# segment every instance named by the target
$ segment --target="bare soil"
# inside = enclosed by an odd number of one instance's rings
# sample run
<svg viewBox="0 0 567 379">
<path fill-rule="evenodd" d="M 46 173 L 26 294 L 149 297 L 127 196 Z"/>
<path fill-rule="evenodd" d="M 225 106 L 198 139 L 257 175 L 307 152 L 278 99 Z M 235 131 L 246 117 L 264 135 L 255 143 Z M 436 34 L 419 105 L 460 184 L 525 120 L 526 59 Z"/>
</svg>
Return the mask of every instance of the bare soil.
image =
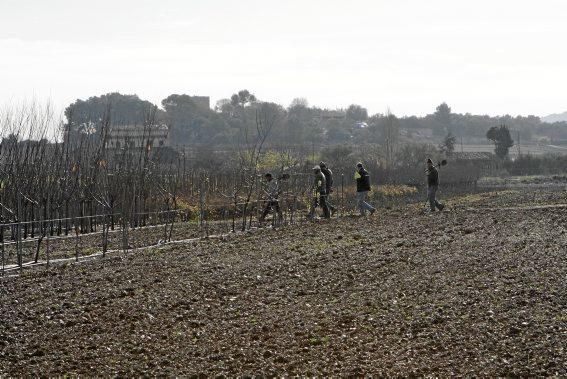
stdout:
<svg viewBox="0 0 567 379">
<path fill-rule="evenodd" d="M 119 376 L 165 375 L 170 376 L 300 375 L 337 376 L 357 375 L 390 376 L 567 376 L 567 210 L 559 207 L 539 208 L 530 206 L 565 203 L 565 191 L 502 191 L 450 200 L 447 211 L 425 215 L 417 205 L 377 213 L 370 218 L 347 218 L 275 230 L 264 230 L 188 244 L 171 245 L 75 264 L 23 271 L 22 276 L 0 279 L 0 376 L 51 376 L 64 375 Z"/>
</svg>

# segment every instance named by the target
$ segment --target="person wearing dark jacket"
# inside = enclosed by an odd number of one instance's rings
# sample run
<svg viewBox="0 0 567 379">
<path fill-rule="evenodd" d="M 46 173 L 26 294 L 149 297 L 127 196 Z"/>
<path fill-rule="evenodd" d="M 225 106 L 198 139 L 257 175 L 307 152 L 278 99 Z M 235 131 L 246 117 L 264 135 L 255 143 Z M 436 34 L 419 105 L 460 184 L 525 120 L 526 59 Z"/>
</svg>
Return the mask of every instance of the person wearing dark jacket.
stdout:
<svg viewBox="0 0 567 379">
<path fill-rule="evenodd" d="M 434 165 L 432 160 L 429 157 L 427 160 L 427 168 L 426 172 L 427 176 L 427 195 L 430 207 L 431 212 L 435 212 L 437 207 L 438 211 L 442 211 L 444 207 L 436 198 L 436 193 L 438 189 L 439 183 L 439 176 L 437 168 Z"/>
<path fill-rule="evenodd" d="M 325 162 L 320 162 L 319 166 L 320 166 L 322 174 L 325 176 L 326 182 L 326 202 L 329 209 L 330 209 L 331 215 L 335 213 L 336 209 L 330 202 L 330 195 L 333 191 L 333 175 L 332 171 L 328 168 Z"/>
<path fill-rule="evenodd" d="M 357 188 L 356 199 L 358 208 L 362 217 L 366 215 L 366 211 L 370 211 L 371 216 L 375 212 L 376 208 L 366 202 L 368 194 L 371 190 L 369 173 L 364 169 L 363 165 L 360 161 L 356 166 L 356 169 L 354 177 L 356 181 Z"/>
<path fill-rule="evenodd" d="M 320 165 L 313 168 L 314 172 L 314 184 L 313 188 L 314 194 L 314 200 L 310 211 L 308 217 L 314 219 L 316 207 L 320 205 L 323 210 L 325 218 L 330 218 L 330 212 L 326 200 L 326 181 L 325 177 L 321 171 Z"/>
</svg>

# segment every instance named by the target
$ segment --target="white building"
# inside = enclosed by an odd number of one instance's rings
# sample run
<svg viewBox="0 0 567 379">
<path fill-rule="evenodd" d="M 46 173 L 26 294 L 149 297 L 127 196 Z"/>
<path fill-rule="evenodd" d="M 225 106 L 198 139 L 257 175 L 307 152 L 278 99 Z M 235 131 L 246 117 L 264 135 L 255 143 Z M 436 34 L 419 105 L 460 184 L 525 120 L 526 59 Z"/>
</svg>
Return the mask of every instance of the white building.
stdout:
<svg viewBox="0 0 567 379">
<path fill-rule="evenodd" d="M 106 148 L 111 149 L 119 149 L 126 148 L 130 149 L 146 147 L 148 148 L 157 147 L 163 147 L 170 146 L 169 139 L 169 129 L 165 124 L 147 126 L 141 125 L 117 125 L 110 128 L 106 141 Z"/>
</svg>

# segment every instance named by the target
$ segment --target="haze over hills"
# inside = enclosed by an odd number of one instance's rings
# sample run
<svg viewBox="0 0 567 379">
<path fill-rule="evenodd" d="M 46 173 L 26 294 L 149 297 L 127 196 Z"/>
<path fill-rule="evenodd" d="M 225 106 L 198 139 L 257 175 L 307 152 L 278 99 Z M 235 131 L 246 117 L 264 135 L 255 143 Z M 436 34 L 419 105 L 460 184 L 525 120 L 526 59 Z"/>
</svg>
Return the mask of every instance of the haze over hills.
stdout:
<svg viewBox="0 0 567 379">
<path fill-rule="evenodd" d="M 566 112 L 554 114 L 549 115 L 541 118 L 542 123 L 543 122 L 550 123 L 565 121 L 567 121 L 567 110 Z"/>
</svg>

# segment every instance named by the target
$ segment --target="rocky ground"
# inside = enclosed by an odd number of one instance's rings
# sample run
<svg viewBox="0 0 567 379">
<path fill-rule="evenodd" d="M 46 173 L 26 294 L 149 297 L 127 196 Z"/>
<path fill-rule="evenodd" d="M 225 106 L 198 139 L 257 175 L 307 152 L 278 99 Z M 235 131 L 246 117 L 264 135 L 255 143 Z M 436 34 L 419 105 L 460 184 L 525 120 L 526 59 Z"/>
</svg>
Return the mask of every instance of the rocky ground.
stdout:
<svg viewBox="0 0 567 379">
<path fill-rule="evenodd" d="M 503 191 L 452 199 L 446 212 L 425 215 L 417 205 L 384 211 L 364 219 L 352 217 L 277 230 L 267 230 L 186 244 L 175 244 L 81 263 L 24 270 L 21 276 L 0 279 L 0 376 L 64 375 L 115 376 L 165 375 L 170 376 L 300 375 L 503 376 L 567 375 L 567 208 L 531 206 L 566 203 L 564 190 Z"/>
</svg>

